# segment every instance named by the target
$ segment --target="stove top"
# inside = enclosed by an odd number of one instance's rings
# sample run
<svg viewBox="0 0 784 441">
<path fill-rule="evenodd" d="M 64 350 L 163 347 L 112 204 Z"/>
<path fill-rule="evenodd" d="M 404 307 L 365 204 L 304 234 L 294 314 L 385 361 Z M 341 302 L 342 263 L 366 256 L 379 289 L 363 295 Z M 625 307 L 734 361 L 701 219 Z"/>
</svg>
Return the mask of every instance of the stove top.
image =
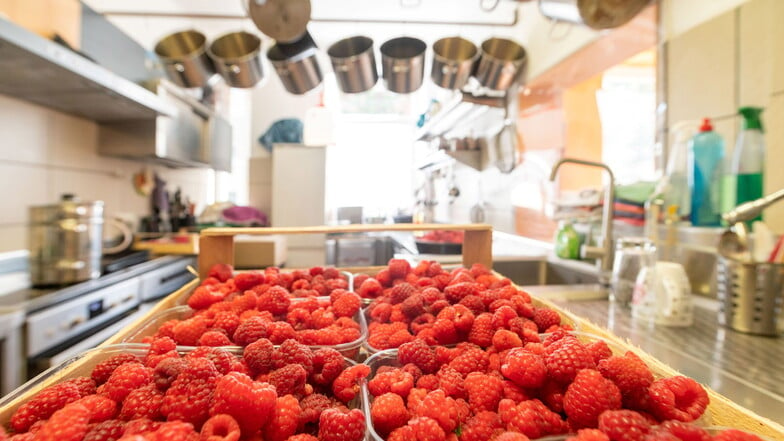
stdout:
<svg viewBox="0 0 784 441">
<path fill-rule="evenodd" d="M 140 263 L 150 260 L 150 255 L 149 250 L 141 250 L 137 251 L 129 250 L 124 252 L 116 254 L 102 256 L 101 263 L 102 275 L 104 275 L 121 270 Z"/>
</svg>

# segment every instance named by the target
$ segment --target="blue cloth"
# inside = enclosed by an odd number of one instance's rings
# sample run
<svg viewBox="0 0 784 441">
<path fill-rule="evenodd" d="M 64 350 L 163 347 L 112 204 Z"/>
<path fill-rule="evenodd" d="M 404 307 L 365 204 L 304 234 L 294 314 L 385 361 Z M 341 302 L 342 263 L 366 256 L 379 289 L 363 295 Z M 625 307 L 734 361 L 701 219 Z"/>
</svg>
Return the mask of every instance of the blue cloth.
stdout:
<svg viewBox="0 0 784 441">
<path fill-rule="evenodd" d="M 298 144 L 302 143 L 303 137 L 303 124 L 301 120 L 293 118 L 279 120 L 273 123 L 264 134 L 260 136 L 258 141 L 268 152 L 272 152 L 273 143 L 294 143 Z"/>
</svg>

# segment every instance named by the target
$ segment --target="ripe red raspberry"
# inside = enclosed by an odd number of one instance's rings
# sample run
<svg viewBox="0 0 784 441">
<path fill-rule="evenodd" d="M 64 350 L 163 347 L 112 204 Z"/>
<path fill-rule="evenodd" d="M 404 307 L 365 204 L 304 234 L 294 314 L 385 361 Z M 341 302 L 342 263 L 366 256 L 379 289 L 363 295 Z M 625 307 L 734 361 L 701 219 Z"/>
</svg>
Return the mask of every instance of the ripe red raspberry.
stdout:
<svg viewBox="0 0 784 441">
<path fill-rule="evenodd" d="M 398 361 L 403 364 L 412 363 L 422 370 L 423 373 L 428 374 L 436 372 L 438 368 L 438 363 L 436 356 L 435 349 L 427 345 L 424 341 L 418 339 L 401 345 L 398 349 Z"/>
<path fill-rule="evenodd" d="M 188 364 L 183 369 L 165 393 L 160 410 L 162 415 L 169 420 L 181 420 L 199 427 L 208 419 L 210 402 L 213 396 L 216 380 L 219 374 L 213 363 L 209 360 L 204 358 L 193 358 L 188 360 Z"/>
<path fill-rule="evenodd" d="M 561 324 L 561 318 L 559 314 L 554 310 L 547 308 L 543 307 L 541 308 L 535 308 L 534 313 L 533 320 L 536 324 L 540 332 L 544 332 L 553 326 Z"/>
<path fill-rule="evenodd" d="M 361 309 L 361 298 L 357 294 L 343 290 L 339 290 L 332 293 L 331 300 L 332 298 L 332 310 L 336 317 L 352 317 Z M 340 293 L 339 295 L 335 295 L 336 292 Z"/>
<path fill-rule="evenodd" d="M 249 436 L 257 431 L 272 417 L 277 397 L 274 387 L 266 383 L 254 382 L 251 378 L 244 374 L 232 372 L 222 377 L 217 380 L 211 406 L 209 410 L 210 415 L 215 415 L 223 413 L 231 415 L 238 422 L 243 436 Z"/>
<path fill-rule="evenodd" d="M 225 282 L 233 277 L 233 266 L 226 264 L 214 264 L 209 270 L 207 275 L 216 279 L 221 282 Z"/>
<path fill-rule="evenodd" d="M 623 395 L 646 389 L 654 382 L 653 374 L 644 362 L 632 352 L 628 352 L 622 356 L 612 356 L 599 362 L 597 367 L 599 371 L 604 377 L 613 381 L 618 387 Z"/>
<path fill-rule="evenodd" d="M 120 419 L 128 421 L 133 419 L 146 418 L 153 420 L 159 419 L 161 416 L 160 410 L 163 400 L 164 395 L 158 390 L 154 384 L 151 384 L 131 391 L 122 403 L 122 407 L 119 416 Z"/>
<path fill-rule="evenodd" d="M 447 300 L 448 300 L 450 304 L 457 304 L 464 298 L 468 296 L 475 296 L 480 294 L 484 289 L 483 285 L 470 281 L 459 283 L 450 283 L 443 291 Z"/>
<path fill-rule="evenodd" d="M 472 372 L 486 372 L 489 364 L 489 355 L 481 349 L 474 347 L 470 347 L 462 352 L 453 360 L 448 365 L 465 377 L 467 375 Z"/>
<path fill-rule="evenodd" d="M 195 316 L 193 317 L 182 321 L 174 326 L 173 331 L 173 338 L 179 345 L 192 346 L 198 345 L 199 338 L 208 330 L 208 326 L 206 320 L 200 316 Z"/>
<path fill-rule="evenodd" d="M 498 308 L 493 311 L 493 316 L 492 325 L 495 330 L 502 329 L 509 329 L 509 324 L 512 319 L 518 318 L 518 314 L 513 307 L 504 305 Z"/>
<path fill-rule="evenodd" d="M 269 334 L 267 338 L 274 344 L 281 344 L 285 341 L 291 339 L 296 339 L 297 334 L 293 327 L 288 323 L 284 321 L 276 321 L 268 324 L 267 330 Z"/>
<path fill-rule="evenodd" d="M 593 355 L 586 349 L 584 345 L 575 339 L 568 339 L 564 338 L 562 343 L 552 352 L 545 355 L 545 361 L 550 379 L 566 384 L 572 381 L 580 370 L 585 369 L 595 369 L 595 364 Z"/>
<path fill-rule="evenodd" d="M 207 441 L 238 441 L 241 435 L 239 425 L 235 419 L 230 415 L 226 414 L 218 414 L 211 417 L 205 422 L 200 431 L 201 439 Z"/>
<path fill-rule="evenodd" d="M 268 337 L 268 327 L 269 321 L 260 316 L 255 316 L 242 321 L 234 333 L 232 338 L 235 344 L 242 346 L 246 346 L 259 339 Z"/>
<path fill-rule="evenodd" d="M 211 361 L 220 374 L 224 374 L 236 370 L 236 366 L 239 362 L 236 356 L 224 349 L 216 348 L 205 346 L 201 346 L 196 348 L 185 356 L 186 359 L 201 358 L 207 359 Z"/>
<path fill-rule="evenodd" d="M 357 409 L 346 411 L 336 408 L 331 408 L 323 411 L 320 416 L 318 437 L 320 441 L 361 441 L 365 436 L 365 421 L 364 416 L 361 410 Z"/>
<path fill-rule="evenodd" d="M 135 355 L 128 353 L 121 353 L 99 363 L 92 369 L 91 377 L 95 382 L 99 386 L 106 382 L 109 378 L 112 372 L 120 365 L 130 362 L 137 362 L 139 361 Z"/>
<path fill-rule="evenodd" d="M 484 411 L 476 414 L 467 420 L 461 427 L 460 441 L 484 441 L 493 439 L 493 435 L 500 433 L 503 427 L 500 417 L 496 412 Z"/>
<path fill-rule="evenodd" d="M 517 403 L 531 399 L 532 397 L 529 392 L 509 380 L 505 380 L 503 383 L 504 391 L 503 399 L 509 399 Z"/>
<path fill-rule="evenodd" d="M 445 319 L 439 319 L 437 318 L 433 324 L 432 329 L 436 340 L 438 344 L 445 345 L 453 344 L 459 342 L 459 337 L 453 321 Z"/>
<path fill-rule="evenodd" d="M 260 294 L 257 303 L 257 309 L 260 311 L 268 311 L 275 315 L 281 315 L 287 313 L 291 300 L 290 293 L 285 288 L 278 286 L 272 286 L 263 293 Z"/>
<path fill-rule="evenodd" d="M 387 393 L 379 396 L 374 399 L 371 405 L 371 418 L 374 430 L 384 438 L 395 429 L 403 426 L 407 423 L 409 416 L 406 406 L 403 400 L 399 395 L 392 393 Z"/>
<path fill-rule="evenodd" d="M 231 346 L 232 344 L 225 331 L 219 330 L 211 330 L 206 332 L 199 338 L 198 343 L 199 346 L 208 346 L 212 347 L 227 346 Z"/>
<path fill-rule="evenodd" d="M 82 441 L 106 441 L 117 440 L 123 437 L 126 422 L 121 420 L 111 419 L 104 421 L 95 424 L 88 425 L 88 429 Z"/>
<path fill-rule="evenodd" d="M 333 400 L 322 394 L 314 393 L 303 398 L 299 403 L 301 409 L 298 426 L 301 431 L 310 429 L 308 428 L 314 424 L 318 423 L 321 413 L 335 404 Z"/>
<path fill-rule="evenodd" d="M 396 285 L 392 287 L 389 291 L 389 303 L 396 305 L 402 303 L 416 292 L 416 288 L 408 283 L 404 282 Z"/>
<path fill-rule="evenodd" d="M 492 325 L 492 319 L 493 315 L 489 313 L 482 313 L 474 319 L 468 338 L 468 341 L 482 347 L 488 347 L 492 345 L 492 339 L 495 332 Z"/>
<path fill-rule="evenodd" d="M 408 273 L 412 270 L 410 264 L 407 260 L 403 259 L 391 259 L 388 263 L 388 268 L 390 277 L 394 280 L 395 279 L 405 278 Z"/>
<path fill-rule="evenodd" d="M 604 412 L 599 416 L 598 423 L 598 428 L 602 431 L 609 437 L 611 441 L 641 441 L 649 431 L 651 426 L 646 417 L 634 411 L 628 410 L 609 410 Z"/>
<path fill-rule="evenodd" d="M 564 411 L 568 417 L 570 423 L 573 428 L 596 427 L 599 415 L 606 410 L 613 410 L 621 408 L 621 393 L 617 386 L 611 381 L 603 377 L 598 371 L 591 369 L 585 369 L 580 371 L 566 390 L 563 401 Z"/>
<path fill-rule="evenodd" d="M 268 373 L 273 367 L 272 356 L 275 349 L 272 343 L 263 337 L 246 346 L 243 351 L 243 359 L 246 363 L 254 376 Z"/>
<path fill-rule="evenodd" d="M 285 395 L 277 398 L 273 413 L 264 430 L 264 441 L 284 441 L 289 437 L 296 433 L 299 421 L 299 417 L 301 410 L 299 403 L 295 397 L 291 395 Z"/>
<path fill-rule="evenodd" d="M 313 351 L 306 346 L 292 339 L 285 341 L 277 348 L 273 351 L 271 359 L 273 367 L 277 369 L 289 364 L 299 364 L 304 368 L 309 375 L 313 370 Z"/>
<path fill-rule="evenodd" d="M 355 288 L 358 294 L 363 298 L 375 298 L 379 296 L 383 291 L 383 287 L 379 281 L 374 278 L 368 278 L 360 282 L 358 277 L 355 277 Z M 361 284 L 357 285 L 358 281 Z"/>
<path fill-rule="evenodd" d="M 194 441 L 200 441 L 200 436 L 194 429 L 193 424 L 181 421 L 170 421 L 161 423 L 155 431 L 146 437 L 153 440 L 171 440 Z"/>
<path fill-rule="evenodd" d="M 127 422 L 123 432 L 125 436 L 131 435 L 142 434 L 146 432 L 151 432 L 156 430 L 160 426 L 160 422 L 155 422 L 148 419 L 136 419 Z"/>
<path fill-rule="evenodd" d="M 687 422 L 698 419 L 704 412 L 709 402 L 709 398 L 704 388 L 693 379 L 682 376 L 675 376 L 654 381 L 648 389 L 652 414 L 661 421 L 668 420 L 675 420 Z"/>
<path fill-rule="evenodd" d="M 706 430 L 694 424 L 691 424 L 678 421 L 664 421 L 658 428 L 666 431 L 672 434 L 682 441 L 711 441 L 711 434 Z"/>
<path fill-rule="evenodd" d="M 308 375 L 304 368 L 298 364 L 290 364 L 282 367 L 271 372 L 268 377 L 268 383 L 275 387 L 278 396 L 282 396 L 288 394 L 297 396 L 303 394 Z"/>
<path fill-rule="evenodd" d="M 131 362 L 118 366 L 112 373 L 108 380 L 98 389 L 98 393 L 105 396 L 117 402 L 122 402 L 130 392 L 136 389 L 152 383 L 154 370 L 138 362 Z"/>
<path fill-rule="evenodd" d="M 412 416 L 417 417 L 426 417 L 435 420 L 445 433 L 450 433 L 459 425 L 459 419 L 458 408 L 453 398 L 447 397 L 443 390 L 436 390 L 427 393 L 420 404 L 413 409 Z"/>
<path fill-rule="evenodd" d="M 492 345 L 495 350 L 499 352 L 509 349 L 522 347 L 523 343 L 520 337 L 516 333 L 509 330 L 502 329 L 495 332 L 492 339 Z"/>
<path fill-rule="evenodd" d="M 377 372 L 375 376 L 368 381 L 368 391 L 374 396 L 379 396 L 389 392 L 396 393 L 405 399 L 413 387 L 414 381 L 412 375 L 400 369 L 393 369 L 393 370 L 382 372 Z"/>
<path fill-rule="evenodd" d="M 345 367 L 346 363 L 342 355 L 337 350 L 330 348 L 320 348 L 312 352 L 313 370 L 310 376 L 310 380 L 317 385 L 330 385 L 338 377 Z"/>
<path fill-rule="evenodd" d="M 552 380 L 546 380 L 540 391 L 540 398 L 552 411 L 559 413 L 563 413 L 563 400 L 565 391 L 567 386 Z"/>
<path fill-rule="evenodd" d="M 464 306 L 469 310 L 475 315 L 481 314 L 486 311 L 485 305 L 480 296 L 476 295 L 469 295 L 462 298 L 457 304 Z"/>
<path fill-rule="evenodd" d="M 593 354 L 595 363 L 598 365 L 601 361 L 607 359 L 613 355 L 612 351 L 608 344 L 603 340 L 597 340 L 592 342 L 587 345 L 587 349 Z"/>
<path fill-rule="evenodd" d="M 424 417 L 418 417 L 409 421 L 407 425 L 393 431 L 387 439 L 387 441 L 446 441 L 446 435 L 437 422 L 430 418 Z"/>
<path fill-rule="evenodd" d="M 247 311 L 255 310 L 258 300 L 258 294 L 255 292 L 262 286 L 267 286 L 265 285 L 258 285 L 251 290 L 247 290 L 240 295 L 234 297 L 231 302 L 231 312 L 239 315 Z"/>
<path fill-rule="evenodd" d="M 289 437 L 286 441 L 319 441 L 319 439 L 315 436 L 308 433 L 301 433 Z"/>
<path fill-rule="evenodd" d="M 468 397 L 468 401 L 472 412 L 477 413 L 484 411 L 496 411 L 499 402 L 503 397 L 503 381 L 498 376 L 485 374 L 478 372 L 472 372 L 466 376 L 464 384 Z"/>
<path fill-rule="evenodd" d="M 509 431 L 498 434 L 492 441 L 529 441 L 528 437 L 522 433 Z"/>
<path fill-rule="evenodd" d="M 502 420 L 506 425 L 507 430 L 522 433 L 531 439 L 535 439 L 545 436 L 564 433 L 567 428 L 566 422 L 562 420 L 559 414 L 553 412 L 549 409 L 539 400 L 533 399 L 515 405 L 507 400 L 502 400 L 499 404 L 499 414 Z"/>
<path fill-rule="evenodd" d="M 355 398 L 359 392 L 360 387 L 359 383 L 370 374 L 370 367 L 366 365 L 361 364 L 352 366 L 344 370 L 340 374 L 334 381 L 332 384 L 332 391 L 336 398 L 337 398 L 346 404 Z"/>
<path fill-rule="evenodd" d="M 76 377 L 64 382 L 75 385 L 77 388 L 81 397 L 83 397 L 94 394 L 96 391 L 96 385 L 95 381 L 91 378 L 87 377 Z"/>
<path fill-rule="evenodd" d="M 74 402 L 75 403 L 80 404 L 87 408 L 90 414 L 90 423 L 95 423 L 100 422 L 114 418 L 117 414 L 117 403 L 106 397 L 99 395 L 87 395 Z"/>
<path fill-rule="evenodd" d="M 439 380 L 437 376 L 433 374 L 428 374 L 420 377 L 415 383 L 416 388 L 427 389 L 425 390 L 431 391 L 437 389 L 439 386 Z"/>
<path fill-rule="evenodd" d="M 154 369 L 154 373 L 153 380 L 157 388 L 162 391 L 166 391 L 177 377 L 188 364 L 186 360 L 179 358 L 166 358 L 158 363 Z"/>
<path fill-rule="evenodd" d="M 225 299 L 225 294 L 219 290 L 218 285 L 209 285 L 205 286 L 200 286 L 196 288 L 187 301 L 188 306 L 195 310 L 199 310 L 206 309 L 213 304 L 220 302 Z"/>
<path fill-rule="evenodd" d="M 249 271 L 238 273 L 234 278 L 234 282 L 237 288 L 241 293 L 252 288 L 257 285 L 265 283 L 265 277 L 263 273 L 259 271 Z"/>
<path fill-rule="evenodd" d="M 725 429 L 718 433 L 713 436 L 713 441 L 762 441 L 762 438 L 754 434 L 746 432 L 736 429 Z"/>
<path fill-rule="evenodd" d="M 534 354 L 522 348 L 513 348 L 507 354 L 501 367 L 501 373 L 507 378 L 519 386 L 526 388 L 538 388 L 542 386 L 547 377 L 547 367 L 544 360 L 540 355 Z"/>
<path fill-rule="evenodd" d="M 467 396 L 463 382 L 463 375 L 452 367 L 446 365 L 441 367 L 437 373 L 437 376 L 439 380 L 439 387 L 444 390 L 447 395 L 456 399 L 461 398 L 466 398 Z"/>
<path fill-rule="evenodd" d="M 566 441 L 610 441 L 609 437 L 602 431 L 598 429 L 579 429 L 576 435 L 567 438 Z"/>
<path fill-rule="evenodd" d="M 90 416 L 90 412 L 85 406 L 76 403 L 72 403 L 54 412 L 51 416 L 35 434 L 34 440 L 39 441 L 77 441 L 82 440 L 88 429 L 88 424 Z"/>
</svg>

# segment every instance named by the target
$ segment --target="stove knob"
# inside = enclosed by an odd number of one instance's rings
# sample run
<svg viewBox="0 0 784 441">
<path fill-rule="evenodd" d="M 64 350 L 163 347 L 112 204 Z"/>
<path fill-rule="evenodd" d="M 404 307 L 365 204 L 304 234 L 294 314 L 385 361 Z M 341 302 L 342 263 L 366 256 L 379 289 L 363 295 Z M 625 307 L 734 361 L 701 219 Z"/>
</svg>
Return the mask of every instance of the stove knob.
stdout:
<svg viewBox="0 0 784 441">
<path fill-rule="evenodd" d="M 86 321 L 84 317 L 77 317 L 70 322 L 68 327 L 72 329 L 73 328 L 77 326 Z"/>
</svg>

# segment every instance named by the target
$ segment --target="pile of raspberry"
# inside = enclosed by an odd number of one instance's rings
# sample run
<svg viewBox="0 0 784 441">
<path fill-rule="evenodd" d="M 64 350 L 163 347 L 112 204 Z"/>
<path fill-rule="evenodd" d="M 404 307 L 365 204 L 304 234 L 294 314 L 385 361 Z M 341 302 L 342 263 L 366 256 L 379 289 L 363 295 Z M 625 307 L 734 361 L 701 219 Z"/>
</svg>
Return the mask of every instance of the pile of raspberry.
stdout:
<svg viewBox="0 0 784 441">
<path fill-rule="evenodd" d="M 522 341 L 539 341 L 538 334 L 572 328 L 567 324 L 562 324 L 560 315 L 552 309 L 534 306 L 529 295 L 513 286 L 508 278 L 498 276 L 482 265 L 474 265 L 469 269 L 463 267 L 448 271 L 435 261 L 423 261 L 413 268 L 406 260 L 392 259 L 386 268 L 373 277 L 363 274 L 354 277 L 354 290 L 363 298 L 372 300 L 366 309 L 369 334 L 367 344 L 372 351 L 394 348 L 418 338 L 431 345 L 450 345 L 466 341 L 484 348 L 491 346 L 494 338 L 509 338 Z"/>
<path fill-rule="evenodd" d="M 251 271 L 236 273 L 231 265 L 225 264 L 216 264 L 210 269 L 208 276 L 223 282 L 233 279 L 238 282 L 236 286 L 248 289 L 249 285 L 253 286 L 263 284 L 285 288 L 294 297 L 328 296 L 333 291 L 337 289 L 349 289 L 347 276 L 334 267 L 313 267 L 306 270 L 293 270 L 289 272 L 283 272 L 277 267 L 268 267 L 261 271 Z"/>
<path fill-rule="evenodd" d="M 700 418 L 709 403 L 708 394 L 698 382 L 683 376 L 655 379 L 647 365 L 632 352 L 615 355 L 605 341 L 597 338 L 588 339 L 563 330 L 540 336 L 536 341 L 521 339 L 514 331 L 496 331 L 488 348 L 466 342 L 450 347 L 429 345 L 421 338 L 402 344 L 397 350 L 379 353 L 368 361 L 374 371 L 366 385 L 372 398 L 370 413 L 373 429 L 379 437 L 388 441 L 426 440 L 431 441 L 525 441 L 547 436 L 574 433 L 573 441 L 708 441 L 711 437 L 693 436 L 704 431 L 687 424 Z"/>
<path fill-rule="evenodd" d="M 182 346 L 245 346 L 261 338 L 269 339 L 275 345 L 289 339 L 295 339 L 301 343 L 314 346 L 337 345 L 354 342 L 362 339 L 364 330 L 358 321 L 362 301 L 358 295 L 343 288 L 332 288 L 327 296 L 310 296 L 295 298 L 285 286 L 280 285 L 282 278 L 291 279 L 292 274 L 309 275 L 312 280 L 334 271 L 315 267 L 308 272 L 279 273 L 271 270 L 234 273 L 228 265 L 217 265 L 210 270 L 210 275 L 195 290 L 188 300 L 188 304 L 195 312 L 187 319 L 172 319 L 162 323 L 152 338 L 169 337 Z M 296 278 L 290 285 L 295 286 L 300 282 L 307 284 L 306 278 Z M 325 280 L 343 280 L 333 278 Z"/>
<path fill-rule="evenodd" d="M 293 340 L 287 340 L 277 348 L 268 339 L 260 339 L 245 348 L 241 357 L 219 348 L 199 347 L 182 355 L 176 351 L 176 343 L 167 337 L 153 341 L 146 356 L 140 357 L 130 353 L 121 353 L 96 364 L 89 377 L 78 377 L 47 387 L 17 409 L 10 420 L 10 433 L 0 426 L 0 440 L 71 441 L 236 441 L 240 440 L 277 441 L 362 441 L 366 435 L 364 415 L 357 404 L 360 381 L 369 374 L 369 368 L 346 361 L 336 350 L 328 348 L 311 349 Z"/>
</svg>

